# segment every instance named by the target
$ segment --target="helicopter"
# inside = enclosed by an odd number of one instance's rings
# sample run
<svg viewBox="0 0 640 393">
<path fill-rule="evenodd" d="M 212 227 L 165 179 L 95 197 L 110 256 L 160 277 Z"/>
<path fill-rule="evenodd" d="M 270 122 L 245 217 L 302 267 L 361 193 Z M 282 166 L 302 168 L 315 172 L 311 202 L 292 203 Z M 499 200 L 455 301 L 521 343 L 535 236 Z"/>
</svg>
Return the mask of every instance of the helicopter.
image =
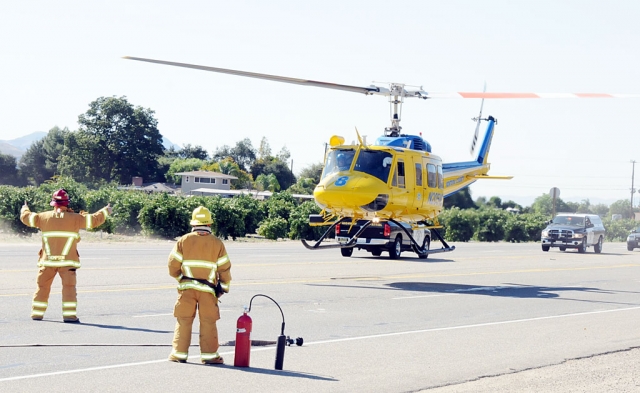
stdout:
<svg viewBox="0 0 640 393">
<path fill-rule="evenodd" d="M 507 180 L 513 176 L 493 176 L 488 174 L 490 167 L 488 155 L 497 121 L 493 116 L 482 117 L 483 99 L 526 98 L 596 98 L 629 97 L 633 95 L 623 95 L 592 93 L 561 94 L 549 93 L 512 93 L 486 92 L 486 84 L 483 92 L 433 93 L 401 83 L 388 83 L 384 86 L 374 85 L 362 87 L 190 64 L 144 58 L 125 56 L 126 59 L 288 83 L 387 97 L 391 108 L 391 123 L 374 143 L 368 144 L 356 129 L 357 143 L 345 144 L 345 138 L 337 135 L 331 136 L 325 156 L 323 169 L 320 180 L 313 193 L 316 204 L 323 209 L 319 214 L 309 216 L 309 223 L 313 226 L 330 226 L 313 245 L 302 239 L 303 246 L 312 250 L 328 248 L 352 248 L 357 246 L 358 239 L 369 225 L 378 225 L 382 221 L 390 221 L 398 225 L 406 233 L 414 251 L 419 255 L 453 251 L 456 246 L 449 246 L 436 229 L 442 228 L 437 218 L 444 208 L 443 203 L 445 198 L 467 187 L 478 180 L 490 179 Z M 477 123 L 471 146 L 471 155 L 475 153 L 481 122 L 487 122 L 486 131 L 473 160 L 462 162 L 444 163 L 432 150 L 431 145 L 420 136 L 402 133 L 401 120 L 402 105 L 407 98 L 429 99 L 438 98 L 471 98 L 482 99 L 479 116 L 472 119 Z M 354 224 L 365 220 L 364 224 L 347 240 L 332 244 L 321 244 L 339 224 Z M 413 229 L 427 227 L 443 245 L 438 249 L 430 249 L 426 238 L 420 243 L 400 222 L 406 223 Z"/>
</svg>

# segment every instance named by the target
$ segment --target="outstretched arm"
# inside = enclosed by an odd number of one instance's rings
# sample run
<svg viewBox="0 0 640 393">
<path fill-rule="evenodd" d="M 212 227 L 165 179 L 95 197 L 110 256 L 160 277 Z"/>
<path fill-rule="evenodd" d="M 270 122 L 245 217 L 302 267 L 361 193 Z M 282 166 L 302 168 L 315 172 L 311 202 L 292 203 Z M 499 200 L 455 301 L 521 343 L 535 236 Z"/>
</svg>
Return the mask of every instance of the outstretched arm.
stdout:
<svg viewBox="0 0 640 393">
<path fill-rule="evenodd" d="M 37 213 L 35 213 L 31 212 L 26 201 L 26 199 L 21 209 L 20 216 L 21 221 L 26 225 L 30 227 L 38 227 L 39 221 Z"/>
<path fill-rule="evenodd" d="M 90 229 L 96 228 L 103 224 L 108 216 L 112 214 L 112 208 L 110 204 L 93 214 L 83 213 L 85 220 L 83 228 Z"/>
</svg>

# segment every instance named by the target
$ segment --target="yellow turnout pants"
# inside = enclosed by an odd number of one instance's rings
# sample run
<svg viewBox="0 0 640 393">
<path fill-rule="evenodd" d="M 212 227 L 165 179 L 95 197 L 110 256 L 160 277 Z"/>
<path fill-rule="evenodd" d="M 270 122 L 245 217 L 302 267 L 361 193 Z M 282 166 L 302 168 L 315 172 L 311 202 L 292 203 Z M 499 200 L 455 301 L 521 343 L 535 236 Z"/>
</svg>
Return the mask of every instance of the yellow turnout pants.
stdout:
<svg viewBox="0 0 640 393">
<path fill-rule="evenodd" d="M 60 276 L 62 283 L 63 318 L 68 319 L 76 319 L 77 296 L 76 287 L 76 268 L 72 267 L 40 267 L 37 278 L 37 289 L 34 295 L 32 305 L 32 317 L 42 317 L 47 309 L 51 285 L 57 273 Z"/>
<path fill-rule="evenodd" d="M 197 309 L 200 322 L 200 329 L 199 340 L 201 356 L 202 361 L 210 360 L 219 357 L 217 352 L 219 347 L 217 327 L 216 322 L 220 317 L 217 298 L 211 293 L 204 292 L 193 289 L 180 290 L 174 309 L 174 315 L 177 319 L 173 341 L 173 350 L 171 357 L 183 360 L 187 359 L 191 339 L 193 322 L 195 318 Z"/>
</svg>

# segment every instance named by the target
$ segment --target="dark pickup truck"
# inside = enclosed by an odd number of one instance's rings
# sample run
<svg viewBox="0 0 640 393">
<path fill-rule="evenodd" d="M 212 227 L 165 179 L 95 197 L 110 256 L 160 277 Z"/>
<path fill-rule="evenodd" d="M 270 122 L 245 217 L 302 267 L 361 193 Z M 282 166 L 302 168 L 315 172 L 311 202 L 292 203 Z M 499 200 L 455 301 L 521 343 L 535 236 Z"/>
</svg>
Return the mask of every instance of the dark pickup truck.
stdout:
<svg viewBox="0 0 640 393">
<path fill-rule="evenodd" d="M 342 256 L 349 257 L 352 255 L 354 248 L 366 250 L 375 256 L 379 256 L 384 252 L 388 252 L 391 259 L 395 259 L 399 258 L 402 251 L 407 251 L 416 252 L 410 238 L 407 234 L 399 225 L 394 222 L 388 221 L 380 221 L 380 222 L 369 225 L 358 238 L 355 247 L 340 248 Z M 336 240 L 340 243 L 346 244 L 359 230 L 368 220 L 360 220 L 352 225 L 350 221 L 342 222 L 336 226 L 335 231 Z M 418 226 L 415 230 L 408 224 L 399 222 L 404 228 L 415 240 L 420 246 L 424 245 L 424 250 L 429 250 L 431 239 L 431 231 L 425 226 Z M 419 258 L 424 259 L 428 257 L 428 253 L 418 253 Z"/>
</svg>

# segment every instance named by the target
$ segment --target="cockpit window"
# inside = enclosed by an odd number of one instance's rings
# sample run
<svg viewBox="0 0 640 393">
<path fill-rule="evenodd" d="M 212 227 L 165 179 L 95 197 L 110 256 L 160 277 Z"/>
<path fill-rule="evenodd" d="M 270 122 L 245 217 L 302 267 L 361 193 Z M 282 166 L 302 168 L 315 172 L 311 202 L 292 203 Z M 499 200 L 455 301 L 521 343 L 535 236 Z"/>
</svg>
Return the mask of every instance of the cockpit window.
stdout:
<svg viewBox="0 0 640 393">
<path fill-rule="evenodd" d="M 584 217 L 574 216 L 558 216 L 553 219 L 553 223 L 555 224 L 568 225 L 579 226 L 584 227 L 585 225 Z"/>
<path fill-rule="evenodd" d="M 349 170 L 355 154 L 355 150 L 351 149 L 346 150 L 333 150 L 328 153 L 326 160 L 324 169 L 322 174 L 322 178 L 332 173 L 342 171 Z"/>
<path fill-rule="evenodd" d="M 354 170 L 366 173 L 375 177 L 386 183 L 388 180 L 392 162 L 392 156 L 389 152 L 374 150 L 365 150 L 361 150 L 355 163 Z"/>
</svg>

